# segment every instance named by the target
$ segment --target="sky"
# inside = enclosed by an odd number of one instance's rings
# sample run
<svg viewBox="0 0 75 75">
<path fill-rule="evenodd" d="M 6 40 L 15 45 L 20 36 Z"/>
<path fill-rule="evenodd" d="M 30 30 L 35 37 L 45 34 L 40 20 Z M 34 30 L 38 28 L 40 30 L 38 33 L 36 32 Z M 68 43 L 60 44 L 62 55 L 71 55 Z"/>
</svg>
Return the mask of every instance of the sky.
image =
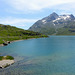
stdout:
<svg viewBox="0 0 75 75">
<path fill-rule="evenodd" d="M 11 26 L 15 26 L 19 28 L 25 29 L 26 30 L 30 28 L 28 27 L 30 27 L 38 20 L 50 15 L 51 13 L 55 12 L 60 15 L 63 14 L 73 14 L 75 17 L 75 0 L 0 0 L 0 24 L 11 25 Z"/>
</svg>

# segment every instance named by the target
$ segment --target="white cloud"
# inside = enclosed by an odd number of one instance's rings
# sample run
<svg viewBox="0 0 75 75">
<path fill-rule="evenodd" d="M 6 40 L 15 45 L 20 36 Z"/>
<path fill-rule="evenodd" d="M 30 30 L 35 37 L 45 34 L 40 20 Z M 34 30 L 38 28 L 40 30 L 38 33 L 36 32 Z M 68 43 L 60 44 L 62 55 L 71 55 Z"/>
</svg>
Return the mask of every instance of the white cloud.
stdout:
<svg viewBox="0 0 75 75">
<path fill-rule="evenodd" d="M 75 2 L 71 2 L 73 3 L 67 3 L 55 6 L 54 8 L 53 6 L 53 10 L 60 11 L 59 13 L 62 14 L 71 14 L 75 15 Z"/>
<path fill-rule="evenodd" d="M 8 17 L 9 15 L 10 14 L 10 15 L 15 17 L 17 16 L 15 15 L 16 16 L 12 15 L 11 14 L 11 13 L 16 14 L 22 14 L 22 18 L 23 16 L 23 15 L 27 17 L 27 16 L 30 17 L 29 15 L 34 12 L 34 13 L 35 17 L 39 15 L 37 14 L 36 16 L 36 12 L 39 13 L 40 13 L 41 10 L 43 10 L 42 13 L 49 12 L 45 10 L 45 9 L 49 9 L 50 11 L 51 13 L 51 11 L 55 11 L 61 13 L 70 13 L 75 14 L 75 0 L 1 0 L 0 1 L 2 1 L 2 3 L 0 2 L 3 6 L 3 7 L 5 10 L 4 14 L 8 12 L 9 14 L 7 14 Z M 0 23 L 5 24 L 13 25 L 18 27 L 19 25 L 20 27 L 23 26 L 21 27 L 27 26 L 27 27 L 31 25 L 39 19 L 34 20 L 36 19 L 21 19 L 19 18 L 20 19 L 14 18 L 1 18 L 0 21 Z M 32 17 L 33 18 L 34 18 L 34 16 Z"/>
<path fill-rule="evenodd" d="M 7 3 L 12 7 L 17 10 L 23 11 L 27 11 L 30 10 L 28 11 L 37 10 L 41 10 L 45 8 L 51 8 L 53 6 L 61 4 L 68 3 L 75 2 L 75 0 L 6 0 Z"/>
<path fill-rule="evenodd" d="M 0 24 L 10 25 L 22 28 L 25 29 L 30 28 L 28 27 L 32 26 L 27 24 L 31 24 L 37 21 L 37 19 L 20 19 L 9 17 L 7 18 L 0 18 Z M 28 25 L 28 26 L 27 27 L 27 25 Z M 26 28 L 24 28 L 24 27 L 25 27 Z"/>
</svg>

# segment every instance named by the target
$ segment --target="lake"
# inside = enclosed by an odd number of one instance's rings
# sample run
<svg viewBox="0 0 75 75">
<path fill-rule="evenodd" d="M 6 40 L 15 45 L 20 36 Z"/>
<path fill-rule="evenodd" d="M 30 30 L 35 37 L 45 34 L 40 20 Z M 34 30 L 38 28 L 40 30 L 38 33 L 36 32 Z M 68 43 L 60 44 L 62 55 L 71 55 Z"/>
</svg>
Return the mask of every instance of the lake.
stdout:
<svg viewBox="0 0 75 75">
<path fill-rule="evenodd" d="M 0 55 L 10 55 L 14 57 L 15 59 L 15 63 L 12 65 L 4 69 L 0 69 L 0 75 L 75 75 L 75 36 L 51 36 L 48 38 L 43 38 L 33 39 L 25 40 L 14 42 L 12 43 L 7 46 L 0 47 Z"/>
</svg>

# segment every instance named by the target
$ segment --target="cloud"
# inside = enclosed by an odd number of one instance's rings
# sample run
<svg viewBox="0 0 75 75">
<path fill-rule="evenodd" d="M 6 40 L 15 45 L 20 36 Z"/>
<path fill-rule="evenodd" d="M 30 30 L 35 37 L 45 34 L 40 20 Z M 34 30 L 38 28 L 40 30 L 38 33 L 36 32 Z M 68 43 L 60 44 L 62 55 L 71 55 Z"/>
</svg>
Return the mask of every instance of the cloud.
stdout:
<svg viewBox="0 0 75 75">
<path fill-rule="evenodd" d="M 34 19 L 35 18 L 37 17 L 42 18 L 38 16 L 41 15 L 43 17 L 42 15 L 45 15 L 43 14 L 47 15 L 48 11 L 50 13 L 54 11 L 57 13 L 61 14 L 66 13 L 68 13 L 75 14 L 75 0 L 0 0 L 0 6 L 1 4 L 0 9 L 1 10 L 0 14 L 1 12 L 0 16 L 3 17 L 3 16 L 5 17 L 0 19 L 0 23 L 12 25 L 23 28 L 25 27 L 26 28 L 30 27 L 33 23 L 37 21 L 39 19 Z M 24 17 L 33 18 L 33 19 L 28 19 L 24 19 Z M 13 16 L 11 17 L 7 17 L 6 19 L 6 16 Z M 16 18 L 17 16 L 20 18 Z M 14 16 L 15 18 L 13 18 Z M 40 12 L 41 11 L 43 12 Z"/>
<path fill-rule="evenodd" d="M 52 8 L 55 10 L 58 11 L 61 11 L 58 13 L 63 14 L 74 14 L 75 16 L 75 2 L 70 2 L 72 3 L 66 3 L 59 5 L 58 5 Z"/>
<path fill-rule="evenodd" d="M 10 25 L 22 28 L 24 29 L 28 29 L 31 25 L 32 24 L 38 20 L 36 19 L 20 19 L 9 17 L 5 18 L 0 18 L 0 24 Z M 29 26 L 29 24 L 30 24 L 30 25 Z M 25 27 L 26 28 L 24 28 L 24 27 Z"/>
<path fill-rule="evenodd" d="M 61 4 L 68 3 L 75 2 L 75 0 L 6 0 L 6 3 L 9 5 L 13 8 L 20 11 L 31 11 L 35 10 L 36 11 L 41 10 L 45 8 L 52 8 L 50 7 L 55 6 Z"/>
</svg>

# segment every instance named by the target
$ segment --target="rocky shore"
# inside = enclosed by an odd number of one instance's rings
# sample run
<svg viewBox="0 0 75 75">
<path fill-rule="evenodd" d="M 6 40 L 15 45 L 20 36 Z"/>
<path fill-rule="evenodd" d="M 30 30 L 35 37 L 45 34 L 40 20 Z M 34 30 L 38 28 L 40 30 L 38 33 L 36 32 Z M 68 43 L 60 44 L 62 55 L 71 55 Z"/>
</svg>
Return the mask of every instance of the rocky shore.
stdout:
<svg viewBox="0 0 75 75">
<path fill-rule="evenodd" d="M 12 56 L 6 55 L 8 56 L 0 56 L 0 68 L 5 68 L 13 64 L 14 62 L 15 64 L 14 58 Z"/>
<path fill-rule="evenodd" d="M 6 67 L 11 65 L 16 61 L 12 60 L 1 60 L 0 63 L 0 68 L 6 68 Z"/>
<path fill-rule="evenodd" d="M 5 44 L 9 45 L 8 44 L 19 41 L 27 40 L 32 39 L 37 39 L 35 38 L 31 38 L 27 39 L 24 39 L 20 40 L 8 41 L 11 43 L 5 43 Z M 7 45 L 1 44 L 0 45 L 1 46 L 5 46 Z"/>
</svg>

